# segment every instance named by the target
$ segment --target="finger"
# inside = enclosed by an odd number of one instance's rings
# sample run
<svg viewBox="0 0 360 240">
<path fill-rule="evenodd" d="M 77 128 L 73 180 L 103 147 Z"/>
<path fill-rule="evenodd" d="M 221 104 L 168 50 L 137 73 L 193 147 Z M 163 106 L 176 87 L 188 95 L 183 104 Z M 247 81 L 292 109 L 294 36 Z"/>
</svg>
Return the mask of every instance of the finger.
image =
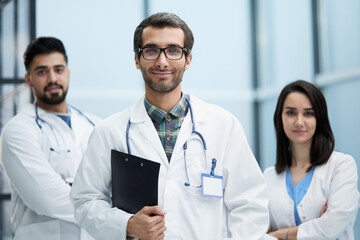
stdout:
<svg viewBox="0 0 360 240">
<path fill-rule="evenodd" d="M 146 206 L 141 210 L 144 214 L 149 215 L 159 215 L 163 216 L 167 213 L 159 207 L 157 206 Z"/>
<path fill-rule="evenodd" d="M 164 219 L 160 219 L 161 217 L 164 218 L 161 216 L 158 218 L 157 218 L 157 222 L 155 221 L 152 222 L 152 232 L 153 232 L 155 236 L 161 233 L 162 232 L 164 232 L 166 228 L 165 225 L 165 221 Z M 152 217 L 155 219 L 157 217 Z"/>
<path fill-rule="evenodd" d="M 323 213 L 325 213 L 327 211 L 327 207 L 326 205 L 323 209 Z"/>
<path fill-rule="evenodd" d="M 165 234 L 164 231 L 165 233 L 166 228 L 165 224 L 161 226 L 155 234 L 156 238 L 156 239 L 160 239 L 164 238 Z"/>
<path fill-rule="evenodd" d="M 156 240 L 160 240 L 164 238 L 165 237 L 165 233 L 164 232 L 162 233 L 155 238 Z"/>
<path fill-rule="evenodd" d="M 157 239 L 159 235 L 160 235 L 166 230 L 164 222 L 162 223 L 156 224 L 152 223 L 151 225 L 147 226 L 146 226 L 142 229 L 146 229 L 146 239 Z"/>
<path fill-rule="evenodd" d="M 162 222 L 165 222 L 165 216 L 161 215 L 155 215 L 150 218 L 152 218 L 152 222 L 155 224 L 158 224 Z"/>
<path fill-rule="evenodd" d="M 320 217 L 321 216 L 327 211 L 327 206 L 324 206 L 320 213 Z"/>
</svg>

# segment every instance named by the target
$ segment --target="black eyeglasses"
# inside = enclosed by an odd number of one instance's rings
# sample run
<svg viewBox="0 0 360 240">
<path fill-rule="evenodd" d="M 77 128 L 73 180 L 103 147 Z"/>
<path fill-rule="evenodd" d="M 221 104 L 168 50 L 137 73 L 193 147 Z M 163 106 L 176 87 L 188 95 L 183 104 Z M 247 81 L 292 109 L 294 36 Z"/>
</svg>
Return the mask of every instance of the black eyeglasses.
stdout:
<svg viewBox="0 0 360 240">
<path fill-rule="evenodd" d="M 154 60 L 158 59 L 162 51 L 165 55 L 169 60 L 180 60 L 183 56 L 183 52 L 187 53 L 187 49 L 186 48 L 178 47 L 156 48 L 158 47 L 147 47 L 143 48 L 138 48 L 138 53 L 141 53 L 144 59 L 149 60 Z"/>
</svg>

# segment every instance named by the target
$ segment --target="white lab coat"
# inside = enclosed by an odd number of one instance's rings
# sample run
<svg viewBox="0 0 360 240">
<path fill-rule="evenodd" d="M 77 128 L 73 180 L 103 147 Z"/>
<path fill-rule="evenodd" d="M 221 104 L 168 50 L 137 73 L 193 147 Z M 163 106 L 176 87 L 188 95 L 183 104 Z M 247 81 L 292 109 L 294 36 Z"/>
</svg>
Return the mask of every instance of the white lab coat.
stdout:
<svg viewBox="0 0 360 240">
<path fill-rule="evenodd" d="M 9 181 L 11 192 L 12 211 L 11 222 L 15 240 L 29 239 L 44 240 L 65 240 L 80 239 L 80 229 L 76 223 L 73 213 L 74 209 L 69 198 L 70 186 L 65 182 L 64 178 L 74 178 L 78 166 L 85 151 L 89 137 L 93 127 L 89 122 L 75 110 L 71 109 L 71 119 L 72 129 L 61 119 L 53 113 L 49 113 L 38 107 L 38 113 L 41 119 L 45 119 L 46 123 L 39 121 L 44 130 L 44 134 L 35 122 L 35 105 L 29 103 L 23 107 L 20 113 L 11 119 L 4 128 L 2 134 L 2 149 L 1 164 Z M 71 152 L 55 152 L 67 150 Z M 49 151 L 53 147 L 56 151 Z"/>
<path fill-rule="evenodd" d="M 126 129 L 129 118 L 131 122 L 129 134 L 131 153 L 140 157 L 152 160 L 161 164 L 159 175 L 158 196 L 158 205 L 167 212 L 165 219 L 166 230 L 165 239 L 175 240 L 180 239 L 205 239 L 209 240 L 230 239 L 244 239 L 248 240 L 259 239 L 265 234 L 269 220 L 267 207 L 268 201 L 265 190 L 265 180 L 249 147 L 243 130 L 237 119 L 222 108 L 205 103 L 190 94 L 190 98 L 195 120 L 196 130 L 202 134 L 207 144 L 207 169 L 204 162 L 196 161 L 198 156 L 204 156 L 200 141 L 191 141 L 188 147 L 187 158 L 188 171 L 191 184 L 200 184 L 200 172 L 210 173 L 212 157 L 218 159 L 214 174 L 223 176 L 223 198 L 201 196 L 201 188 L 185 187 L 186 177 L 185 173 L 183 144 L 190 137 L 192 126 L 189 111 L 183 122 L 169 163 L 155 128 L 145 109 L 143 97 L 134 107 L 114 115 L 97 125 L 90 139 L 88 148 L 76 176 L 70 196 L 75 208 L 75 216 L 79 223 L 84 228 L 96 239 L 126 239 L 127 222 L 132 215 L 113 207 L 110 199 L 111 189 L 110 149 L 127 152 L 126 137 Z"/>
<path fill-rule="evenodd" d="M 297 207 L 300 219 L 302 222 L 298 230 L 297 239 L 302 240 L 327 240 L 331 239 L 350 240 L 354 239 L 353 227 L 359 205 L 359 194 L 357 186 L 358 177 L 356 164 L 353 158 L 349 155 L 338 152 L 333 152 L 327 163 L 316 167 L 308 190 L 302 200 Z M 288 194 L 286 186 L 286 171 L 278 175 L 273 166 L 265 170 L 264 174 L 268 184 L 270 220 L 270 230 L 275 230 L 295 226 L 294 209 L 294 202 Z M 327 200 L 328 206 L 326 213 L 320 217 L 320 213 Z"/>
</svg>

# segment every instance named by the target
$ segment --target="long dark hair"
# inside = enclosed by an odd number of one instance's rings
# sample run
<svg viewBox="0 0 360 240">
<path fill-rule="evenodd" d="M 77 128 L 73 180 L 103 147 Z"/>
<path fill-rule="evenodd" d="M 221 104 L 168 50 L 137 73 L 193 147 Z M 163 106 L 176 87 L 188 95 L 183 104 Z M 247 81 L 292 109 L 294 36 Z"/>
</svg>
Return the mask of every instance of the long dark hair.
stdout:
<svg viewBox="0 0 360 240">
<path fill-rule="evenodd" d="M 286 168 L 291 166 L 291 151 L 288 139 L 284 131 L 282 117 L 283 107 L 285 99 L 291 92 L 297 92 L 305 94 L 310 101 L 314 110 L 316 121 L 316 129 L 312 140 L 310 152 L 310 160 L 311 166 L 306 170 L 308 171 L 315 166 L 323 164 L 327 162 L 334 149 L 335 141 L 331 128 L 328 114 L 326 101 L 320 90 L 312 84 L 303 80 L 299 80 L 289 84 L 284 87 L 279 96 L 274 116 L 274 122 L 276 133 L 277 142 L 276 159 L 275 169 L 278 174 L 286 170 Z"/>
</svg>

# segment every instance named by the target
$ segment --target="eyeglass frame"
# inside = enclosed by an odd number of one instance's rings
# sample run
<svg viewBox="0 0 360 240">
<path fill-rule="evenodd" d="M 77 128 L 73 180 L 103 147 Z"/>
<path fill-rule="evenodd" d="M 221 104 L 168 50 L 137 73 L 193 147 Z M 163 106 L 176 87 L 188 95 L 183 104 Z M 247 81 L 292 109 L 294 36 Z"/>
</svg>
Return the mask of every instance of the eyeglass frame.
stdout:
<svg viewBox="0 0 360 240">
<path fill-rule="evenodd" d="M 187 48 L 178 46 L 172 46 L 164 48 L 154 47 L 150 47 L 150 46 L 148 47 L 138 48 L 138 54 L 141 54 L 145 60 L 151 60 L 149 61 L 156 60 L 160 57 L 160 56 L 163 51 L 165 56 L 165 57 L 170 60 L 178 60 L 182 59 L 182 58 L 185 52 L 185 57 L 186 57 L 188 52 Z M 178 48 L 182 50 L 182 53 L 180 58 L 176 59 L 170 59 L 167 55 L 165 51 L 165 50 L 169 48 Z M 160 51 L 158 56 L 156 57 L 158 58 L 150 59 L 145 58 L 143 51 L 143 50 L 147 48 L 150 48 L 159 49 Z"/>
</svg>

